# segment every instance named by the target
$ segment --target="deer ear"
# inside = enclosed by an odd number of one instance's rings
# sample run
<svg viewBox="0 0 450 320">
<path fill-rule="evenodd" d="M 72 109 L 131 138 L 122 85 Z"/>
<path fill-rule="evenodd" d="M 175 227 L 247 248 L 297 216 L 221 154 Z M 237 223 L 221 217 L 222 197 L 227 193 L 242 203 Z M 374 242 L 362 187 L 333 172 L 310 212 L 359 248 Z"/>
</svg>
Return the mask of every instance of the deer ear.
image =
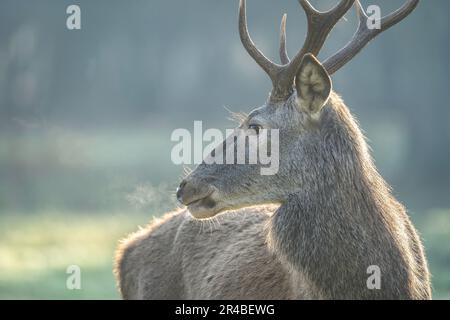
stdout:
<svg viewBox="0 0 450 320">
<path fill-rule="evenodd" d="M 317 59 L 311 54 L 306 54 L 303 59 L 299 68 L 295 81 L 299 104 L 300 109 L 306 112 L 313 114 L 319 112 L 328 101 L 332 88 L 332 83 L 330 77 L 325 69 Z"/>
</svg>

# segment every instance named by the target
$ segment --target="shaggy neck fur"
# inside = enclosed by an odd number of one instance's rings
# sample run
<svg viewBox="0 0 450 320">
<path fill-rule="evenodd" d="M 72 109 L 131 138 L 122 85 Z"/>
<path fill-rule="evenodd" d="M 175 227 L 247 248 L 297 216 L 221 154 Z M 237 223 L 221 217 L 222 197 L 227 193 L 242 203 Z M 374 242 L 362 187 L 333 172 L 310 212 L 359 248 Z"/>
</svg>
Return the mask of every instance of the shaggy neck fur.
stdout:
<svg viewBox="0 0 450 320">
<path fill-rule="evenodd" d="M 366 143 L 356 123 L 341 100 L 333 94 L 328 105 L 323 109 L 321 117 L 321 138 L 323 142 L 305 147 L 309 158 L 309 170 L 314 171 L 302 178 L 302 185 L 297 193 L 290 195 L 273 216 L 269 228 L 269 243 L 282 260 L 286 262 L 294 272 L 300 274 L 309 285 L 308 291 L 312 298 L 339 299 L 382 299 L 422 299 L 431 297 L 428 279 L 428 272 L 420 242 L 402 205 L 393 198 L 385 182 L 377 172 L 368 152 Z M 367 269 L 372 265 L 379 266 L 381 273 L 381 289 L 368 289 L 367 282 L 369 275 Z"/>
</svg>

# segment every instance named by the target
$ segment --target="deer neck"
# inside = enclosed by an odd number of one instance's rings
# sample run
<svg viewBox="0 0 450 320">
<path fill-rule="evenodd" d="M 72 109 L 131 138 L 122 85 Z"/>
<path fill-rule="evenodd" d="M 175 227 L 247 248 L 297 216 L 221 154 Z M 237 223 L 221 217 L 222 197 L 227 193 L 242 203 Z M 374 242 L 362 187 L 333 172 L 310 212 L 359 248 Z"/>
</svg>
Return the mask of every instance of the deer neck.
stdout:
<svg viewBox="0 0 450 320">
<path fill-rule="evenodd" d="M 403 297 L 407 296 L 407 267 L 403 250 L 394 235 L 397 229 L 402 228 L 404 216 L 403 208 L 390 194 L 385 182 L 378 174 L 369 160 L 365 159 L 365 166 L 358 165 L 361 161 L 355 158 L 352 164 L 342 164 L 330 172 L 324 172 L 327 181 L 312 181 L 295 194 L 291 194 L 272 217 L 269 227 L 269 244 L 276 254 L 295 272 L 300 273 L 302 278 L 306 278 L 310 287 L 309 294 L 314 298 L 333 298 L 340 299 L 355 298 L 398 297 L 400 293 L 405 293 Z M 383 275 L 383 290 L 370 290 L 367 285 L 368 273 L 373 266 L 379 266 Z"/>
</svg>

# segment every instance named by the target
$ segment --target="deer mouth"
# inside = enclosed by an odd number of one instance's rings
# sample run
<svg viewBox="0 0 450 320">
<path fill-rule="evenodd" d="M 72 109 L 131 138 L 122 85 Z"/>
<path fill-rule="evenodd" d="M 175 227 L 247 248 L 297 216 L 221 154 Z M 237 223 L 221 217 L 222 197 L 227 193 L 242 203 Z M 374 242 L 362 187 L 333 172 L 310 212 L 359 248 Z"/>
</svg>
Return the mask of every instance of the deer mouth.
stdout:
<svg viewBox="0 0 450 320">
<path fill-rule="evenodd" d="M 193 201 L 187 204 L 187 206 L 188 208 L 196 206 L 201 206 L 209 208 L 211 208 L 215 207 L 216 203 L 211 197 L 207 196 L 207 197 Z"/>
<path fill-rule="evenodd" d="M 213 192 L 204 197 L 193 201 L 185 205 L 194 218 L 198 219 L 202 219 L 211 217 L 215 215 L 219 212 L 216 201 L 212 197 Z"/>
</svg>

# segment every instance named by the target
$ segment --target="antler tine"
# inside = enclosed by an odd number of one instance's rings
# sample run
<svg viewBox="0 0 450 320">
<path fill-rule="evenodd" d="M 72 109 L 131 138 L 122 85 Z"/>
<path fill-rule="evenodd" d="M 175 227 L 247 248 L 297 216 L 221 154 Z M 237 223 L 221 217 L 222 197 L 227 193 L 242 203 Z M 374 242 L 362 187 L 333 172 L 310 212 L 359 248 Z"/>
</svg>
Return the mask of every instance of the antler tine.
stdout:
<svg viewBox="0 0 450 320">
<path fill-rule="evenodd" d="M 286 24 L 287 14 L 284 14 L 282 18 L 280 29 L 280 44 L 279 51 L 281 62 L 284 66 L 290 62 L 290 59 L 287 52 L 286 41 Z"/>
<path fill-rule="evenodd" d="M 305 12 L 308 22 L 308 27 L 307 36 L 303 47 L 299 54 L 302 56 L 308 53 L 311 53 L 316 56 L 318 55 L 332 29 L 351 7 L 356 0 L 342 0 L 332 9 L 326 12 L 320 12 L 313 7 L 308 0 L 298 0 Z"/>
<path fill-rule="evenodd" d="M 256 47 L 249 34 L 247 25 L 246 12 L 246 0 L 240 0 L 239 9 L 239 30 L 241 41 L 248 53 L 269 76 L 275 86 L 278 76 L 282 67 L 276 64 L 271 61 Z"/>
<path fill-rule="evenodd" d="M 336 72 L 352 59 L 373 39 L 378 35 L 406 18 L 417 6 L 420 0 L 409 0 L 400 8 L 381 19 L 381 29 L 369 29 L 367 25 L 369 18 L 364 11 L 359 0 L 356 0 L 355 4 L 359 20 L 359 26 L 351 41 L 343 48 L 325 61 L 323 65 L 330 75 Z"/>
<path fill-rule="evenodd" d="M 302 48 L 291 61 L 284 74 L 283 84 L 285 85 L 292 84 L 297 74 L 300 65 L 305 54 L 310 53 L 317 56 L 322 48 L 328 36 L 333 28 L 352 6 L 355 0 L 341 0 L 335 7 L 330 10 L 325 12 L 321 12 L 315 9 L 308 0 L 298 0 L 306 14 L 308 21 L 308 31 L 306 35 L 305 43 Z"/>
</svg>

